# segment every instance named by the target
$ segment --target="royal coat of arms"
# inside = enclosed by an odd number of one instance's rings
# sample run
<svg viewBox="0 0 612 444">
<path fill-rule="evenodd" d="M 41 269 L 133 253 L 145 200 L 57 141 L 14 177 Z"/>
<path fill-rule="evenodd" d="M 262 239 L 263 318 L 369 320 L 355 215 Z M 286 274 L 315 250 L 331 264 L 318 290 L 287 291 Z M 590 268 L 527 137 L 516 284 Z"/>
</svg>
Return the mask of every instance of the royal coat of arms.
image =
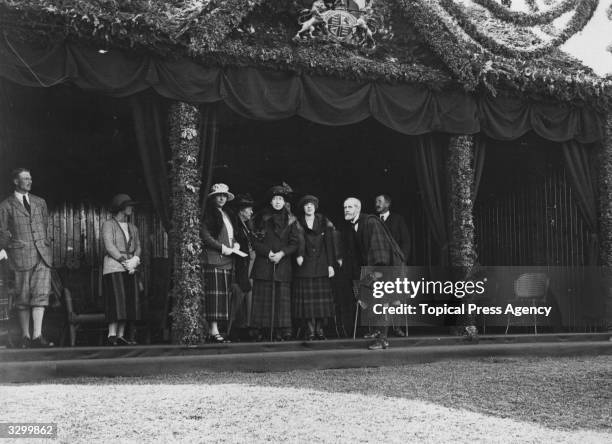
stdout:
<svg viewBox="0 0 612 444">
<path fill-rule="evenodd" d="M 315 0 L 310 9 L 304 9 L 299 13 L 298 23 L 301 27 L 293 39 L 299 41 L 303 39 L 327 36 L 338 42 L 363 46 L 368 45 L 374 48 L 375 44 L 374 36 L 380 26 L 380 18 L 373 13 L 373 0 L 334 0 L 330 1 L 320 0 Z"/>
</svg>

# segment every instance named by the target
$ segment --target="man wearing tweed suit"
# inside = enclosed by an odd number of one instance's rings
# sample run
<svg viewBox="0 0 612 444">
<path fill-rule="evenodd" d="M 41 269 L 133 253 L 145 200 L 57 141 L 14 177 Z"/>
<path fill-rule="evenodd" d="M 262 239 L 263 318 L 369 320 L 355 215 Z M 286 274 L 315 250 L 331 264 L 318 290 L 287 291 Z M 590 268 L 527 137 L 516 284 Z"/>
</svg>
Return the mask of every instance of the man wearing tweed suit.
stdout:
<svg viewBox="0 0 612 444">
<path fill-rule="evenodd" d="M 17 292 L 16 301 L 22 333 L 22 347 L 46 347 L 53 346 L 42 335 L 42 326 L 45 308 L 48 304 L 51 290 L 51 254 L 47 237 L 47 226 L 48 214 L 45 200 L 29 193 L 33 182 L 28 169 L 20 168 L 13 171 L 14 193 L 0 204 L 0 249 L 4 248 L 8 252 L 9 265 L 14 272 Z M 30 324 L 32 320 L 32 334 L 30 337 Z"/>
</svg>

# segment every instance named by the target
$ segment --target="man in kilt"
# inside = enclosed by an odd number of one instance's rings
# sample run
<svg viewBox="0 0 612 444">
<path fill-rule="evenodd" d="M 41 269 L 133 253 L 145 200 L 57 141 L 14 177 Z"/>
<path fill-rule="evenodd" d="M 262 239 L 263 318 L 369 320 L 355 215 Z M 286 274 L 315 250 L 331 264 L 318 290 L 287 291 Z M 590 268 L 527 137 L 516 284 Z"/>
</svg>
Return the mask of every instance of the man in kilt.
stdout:
<svg viewBox="0 0 612 444">
<path fill-rule="evenodd" d="M 343 254 L 344 258 L 343 265 L 349 268 L 353 280 L 361 279 L 361 266 L 402 266 L 405 261 L 402 250 L 393 238 L 382 220 L 378 217 L 372 215 L 361 213 L 361 200 L 351 197 L 344 201 L 344 217 L 349 224 L 344 232 L 343 241 L 344 249 Z M 372 350 L 388 348 L 389 344 L 386 338 L 386 327 L 382 333 L 368 348 Z"/>
<path fill-rule="evenodd" d="M 220 183 L 213 185 L 209 194 L 202 227 L 203 253 L 203 268 L 205 288 L 204 293 L 204 314 L 209 326 L 209 341 L 215 343 L 230 342 L 220 334 L 218 327 L 218 321 L 227 321 L 229 317 L 229 307 L 233 278 L 233 252 L 241 247 L 235 240 L 235 228 L 232 222 L 233 218 L 224 210 L 225 204 L 235 198 L 226 184 Z"/>
<path fill-rule="evenodd" d="M 15 273 L 17 295 L 15 303 L 22 331 L 21 348 L 54 346 L 42 336 L 42 327 L 45 310 L 49 303 L 49 296 L 51 292 L 51 274 L 52 258 L 47 233 L 48 212 L 45 200 L 30 193 L 32 185 L 32 178 L 28 169 L 20 168 L 13 171 L 14 193 L 0 204 L 0 249 L 5 249 L 8 255 L 9 266 Z M 30 326 L 32 320 L 32 335 L 30 335 Z"/>
</svg>

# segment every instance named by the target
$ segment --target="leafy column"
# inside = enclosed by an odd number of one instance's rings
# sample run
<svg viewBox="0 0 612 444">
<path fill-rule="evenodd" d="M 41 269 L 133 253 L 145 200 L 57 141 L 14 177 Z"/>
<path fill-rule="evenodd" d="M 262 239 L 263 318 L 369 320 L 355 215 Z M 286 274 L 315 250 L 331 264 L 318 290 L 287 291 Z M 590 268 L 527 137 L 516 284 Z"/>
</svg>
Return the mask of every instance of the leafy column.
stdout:
<svg viewBox="0 0 612 444">
<path fill-rule="evenodd" d="M 203 293 L 203 287 L 201 271 L 201 260 L 202 244 L 200 235 L 199 196 L 201 181 L 198 166 L 198 157 L 200 142 L 199 130 L 201 118 L 199 110 L 195 106 L 181 102 L 176 102 L 171 105 L 169 116 L 170 134 L 170 144 L 172 152 L 171 202 L 172 208 L 170 238 L 173 249 L 173 288 L 172 292 L 174 304 L 172 312 L 173 324 L 173 343 L 194 344 L 201 342 L 203 329 L 200 313 L 201 297 Z"/>
<path fill-rule="evenodd" d="M 450 137 L 447 161 L 447 168 L 449 184 L 449 208 L 448 217 L 450 244 L 449 251 L 451 268 L 456 279 L 461 280 L 469 279 L 475 264 L 476 254 L 474 240 L 473 203 L 474 173 L 473 165 L 474 159 L 474 145 L 473 136 L 467 135 L 459 135 Z M 463 315 L 458 320 L 461 327 L 466 327 L 465 332 L 471 338 L 476 336 L 475 320 L 473 316 Z"/>
</svg>

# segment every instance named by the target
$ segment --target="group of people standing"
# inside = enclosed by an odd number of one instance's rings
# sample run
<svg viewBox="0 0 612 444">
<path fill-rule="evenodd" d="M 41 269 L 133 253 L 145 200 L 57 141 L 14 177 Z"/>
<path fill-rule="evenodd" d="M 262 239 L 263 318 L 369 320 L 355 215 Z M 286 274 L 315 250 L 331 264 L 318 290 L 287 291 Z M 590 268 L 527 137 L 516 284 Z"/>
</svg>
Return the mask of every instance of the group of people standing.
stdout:
<svg viewBox="0 0 612 444">
<path fill-rule="evenodd" d="M 208 341 L 218 343 L 229 341 L 218 328 L 221 321 L 247 330 L 253 340 L 288 340 L 293 338 L 293 327 L 299 327 L 306 340 L 325 339 L 324 324 L 336 314 L 331 280 L 335 275 L 349 283 L 360 279 L 361 267 L 369 265 L 401 265 L 406 263 L 410 248 L 410 238 L 402 217 L 389 214 L 390 196 L 382 195 L 375 200 L 379 217 L 361 213 L 361 201 L 352 197 L 344 201 L 344 230 L 337 230 L 329 218 L 319 212 L 319 198 L 308 194 L 299 199 L 296 211 L 291 211 L 290 198 L 293 192 L 286 184 L 274 186 L 267 191 L 265 207 L 254 216 L 254 199 L 248 194 L 234 196 L 225 183 L 214 184 L 208 195 L 202 224 L 204 293 L 202 311 L 208 326 Z M 13 172 L 15 192 L 0 204 L 0 262 L 5 255 L 15 276 L 17 298 L 15 302 L 22 331 L 21 347 L 46 347 L 54 345 L 42 336 L 43 315 L 51 292 L 51 256 L 47 230 L 48 211 L 44 199 L 31 194 L 32 178 L 29 170 L 21 168 Z M 103 223 L 101 231 L 105 252 L 103 266 L 102 289 L 108 329 L 108 345 L 127 345 L 135 343 L 126 337 L 126 323 L 141 319 L 140 305 L 143 287 L 138 271 L 142 249 L 137 227 L 128 221 L 136 204 L 127 194 L 118 194 L 111 201 L 112 217 Z M 386 332 L 373 334 L 376 341 L 371 348 L 387 348 Z"/>
<path fill-rule="evenodd" d="M 331 280 L 337 273 L 350 282 L 360 279 L 361 267 L 365 265 L 404 265 L 409 252 L 410 242 L 408 231 L 401 216 L 390 218 L 390 196 L 382 195 L 377 198 L 378 217 L 361 213 L 361 202 L 355 198 L 349 198 L 344 201 L 345 230 L 338 231 L 328 217 L 318 212 L 319 198 L 308 194 L 299 199 L 295 213 L 291 211 L 290 198 L 292 191 L 287 185 L 273 186 L 266 194 L 266 207 L 253 217 L 253 199 L 248 195 L 239 195 L 234 205 L 225 205 L 235 199 L 228 186 L 221 183 L 213 185 L 209 194 L 202 228 L 204 249 L 205 316 L 209 326 L 209 337 L 212 342 L 228 342 L 218 329 L 218 321 L 230 319 L 230 302 L 233 296 L 234 306 L 242 307 L 243 316 L 241 322 L 249 328 L 253 339 L 289 340 L 293 338 L 293 327 L 300 327 L 306 340 L 325 339 L 324 322 L 335 315 L 335 306 Z M 376 341 L 370 348 L 387 348 L 386 333 L 374 334 Z M 237 214 L 232 213 L 228 206 L 233 207 Z"/>
</svg>

